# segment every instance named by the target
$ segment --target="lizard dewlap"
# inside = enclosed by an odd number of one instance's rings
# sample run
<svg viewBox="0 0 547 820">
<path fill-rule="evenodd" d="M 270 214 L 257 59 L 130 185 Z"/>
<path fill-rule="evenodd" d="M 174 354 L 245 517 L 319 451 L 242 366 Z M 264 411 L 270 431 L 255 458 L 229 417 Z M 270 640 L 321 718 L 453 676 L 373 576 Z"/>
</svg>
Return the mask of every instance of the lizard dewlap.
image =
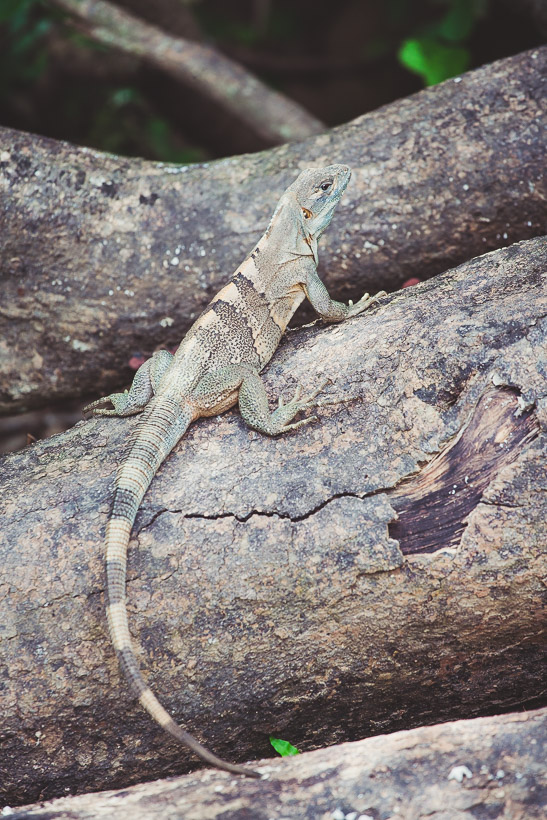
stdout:
<svg viewBox="0 0 547 820">
<path fill-rule="evenodd" d="M 297 413 L 312 406 L 323 385 L 309 395 L 302 395 L 299 388 L 292 400 L 271 412 L 260 373 L 273 356 L 289 322 L 300 303 L 307 297 L 316 311 L 325 321 L 338 322 L 361 313 L 374 300 L 366 294 L 354 305 L 333 301 L 317 273 L 317 241 L 328 225 L 350 178 L 350 168 L 341 164 L 303 171 L 280 199 L 267 230 L 249 256 L 240 265 L 230 282 L 216 295 L 185 336 L 175 355 L 162 349 L 140 366 L 128 391 L 97 400 L 83 410 L 97 416 L 128 416 L 142 413 L 126 456 L 117 473 L 112 511 L 106 532 L 107 614 L 110 635 L 124 675 L 134 696 L 157 722 L 204 761 L 221 769 L 249 776 L 260 776 L 249 768 L 234 765 L 218 758 L 175 722 L 146 684 L 132 648 L 126 608 L 126 572 L 128 543 L 139 505 L 160 465 L 183 436 L 191 422 L 199 418 L 219 414 L 238 403 L 242 417 L 249 426 L 266 435 L 276 436 L 316 420 L 314 415 L 294 422 Z"/>
</svg>

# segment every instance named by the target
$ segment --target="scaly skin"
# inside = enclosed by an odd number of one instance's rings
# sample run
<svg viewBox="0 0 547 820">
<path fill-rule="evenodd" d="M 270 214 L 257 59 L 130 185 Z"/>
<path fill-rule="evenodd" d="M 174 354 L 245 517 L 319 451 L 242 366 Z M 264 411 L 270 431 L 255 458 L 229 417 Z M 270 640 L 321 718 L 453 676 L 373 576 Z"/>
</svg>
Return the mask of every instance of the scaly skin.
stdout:
<svg viewBox="0 0 547 820">
<path fill-rule="evenodd" d="M 303 171 L 282 196 L 266 232 L 226 286 L 214 298 L 188 332 L 174 356 L 161 350 L 139 368 L 129 391 L 113 394 L 90 404 L 84 411 L 96 415 L 127 416 L 143 412 L 124 462 L 117 473 L 112 513 L 106 530 L 107 616 L 111 640 L 132 693 L 159 724 L 207 763 L 230 772 L 259 777 L 257 772 L 220 760 L 175 722 L 148 687 L 141 673 L 131 643 L 125 599 L 127 548 L 137 510 L 156 472 L 193 420 L 222 413 L 238 402 L 241 415 L 252 428 L 272 437 L 314 421 L 314 416 L 293 422 L 295 415 L 312 406 L 319 390 L 302 397 L 299 390 L 290 402 L 270 412 L 260 372 L 270 361 L 295 310 L 306 296 L 321 318 L 335 323 L 360 313 L 383 292 L 371 298 L 366 294 L 354 306 L 332 300 L 317 273 L 317 240 L 328 225 L 350 178 L 350 169 L 342 164 Z"/>
</svg>

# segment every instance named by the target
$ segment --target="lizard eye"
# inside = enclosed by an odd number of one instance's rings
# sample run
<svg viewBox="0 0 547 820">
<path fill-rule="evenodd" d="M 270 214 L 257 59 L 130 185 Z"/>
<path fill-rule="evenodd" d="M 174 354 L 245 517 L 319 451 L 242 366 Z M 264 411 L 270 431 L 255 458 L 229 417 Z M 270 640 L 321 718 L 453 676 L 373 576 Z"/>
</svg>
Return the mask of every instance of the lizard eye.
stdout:
<svg viewBox="0 0 547 820">
<path fill-rule="evenodd" d="M 332 187 L 332 180 L 324 180 L 320 185 L 321 190 L 326 192 L 327 191 Z"/>
</svg>

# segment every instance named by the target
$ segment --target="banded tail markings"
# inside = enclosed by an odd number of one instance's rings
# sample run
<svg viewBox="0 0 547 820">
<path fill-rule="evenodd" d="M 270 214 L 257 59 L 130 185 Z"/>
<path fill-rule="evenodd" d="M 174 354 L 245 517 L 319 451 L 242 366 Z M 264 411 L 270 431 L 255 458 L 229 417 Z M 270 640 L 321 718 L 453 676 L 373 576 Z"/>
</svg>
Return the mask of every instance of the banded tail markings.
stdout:
<svg viewBox="0 0 547 820">
<path fill-rule="evenodd" d="M 226 762 L 212 753 L 175 722 L 153 693 L 142 675 L 133 647 L 129 628 L 126 601 L 126 581 L 127 553 L 131 532 L 140 503 L 153 478 L 166 457 L 182 436 L 194 417 L 194 410 L 189 407 L 182 407 L 172 399 L 162 397 L 151 401 L 154 405 L 154 431 L 151 436 L 151 419 L 149 415 L 146 428 L 136 432 L 132 445 L 117 476 L 112 515 L 107 525 L 106 535 L 107 617 L 110 636 L 122 672 L 132 694 L 158 724 L 205 762 L 232 773 L 255 777 L 261 776 L 252 770 Z"/>
</svg>

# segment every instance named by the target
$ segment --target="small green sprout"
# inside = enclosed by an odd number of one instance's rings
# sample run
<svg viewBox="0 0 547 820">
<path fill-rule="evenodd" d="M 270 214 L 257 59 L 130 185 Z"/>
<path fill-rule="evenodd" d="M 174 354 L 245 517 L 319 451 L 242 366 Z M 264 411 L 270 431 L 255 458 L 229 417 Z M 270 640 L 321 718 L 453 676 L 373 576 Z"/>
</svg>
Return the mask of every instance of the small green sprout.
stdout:
<svg viewBox="0 0 547 820">
<path fill-rule="evenodd" d="M 284 757 L 287 756 L 293 756 L 301 753 L 299 750 L 287 741 L 275 738 L 270 735 L 270 742 L 273 747 L 278 754 Z"/>
</svg>

